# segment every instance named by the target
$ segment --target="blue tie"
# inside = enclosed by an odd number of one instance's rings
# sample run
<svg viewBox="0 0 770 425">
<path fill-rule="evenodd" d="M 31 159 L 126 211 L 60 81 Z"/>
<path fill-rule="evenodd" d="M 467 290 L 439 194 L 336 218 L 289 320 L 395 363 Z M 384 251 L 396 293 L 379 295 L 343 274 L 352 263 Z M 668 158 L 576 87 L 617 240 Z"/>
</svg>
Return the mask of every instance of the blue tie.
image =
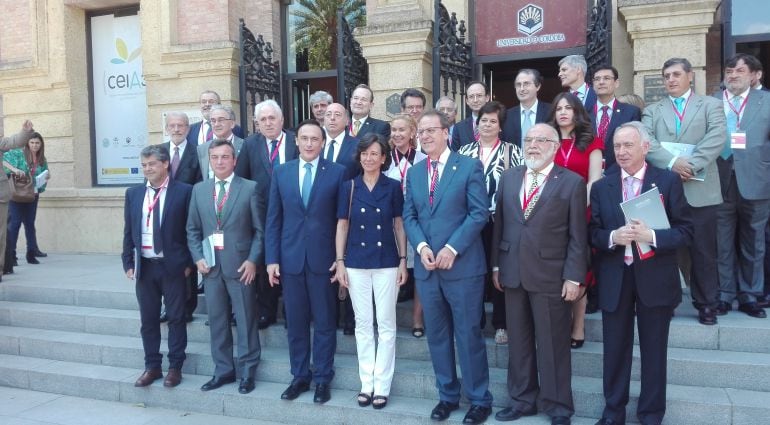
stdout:
<svg viewBox="0 0 770 425">
<path fill-rule="evenodd" d="M 684 113 L 684 106 L 685 98 L 682 97 L 674 99 L 674 102 L 676 106 L 677 111 L 679 112 L 680 116 Z M 681 130 L 682 124 L 682 120 L 677 115 L 676 120 L 676 131 L 677 135 L 679 135 Z"/>
<path fill-rule="evenodd" d="M 741 96 L 734 96 L 731 100 L 732 108 L 729 108 L 726 119 L 727 129 L 727 141 L 720 155 L 723 159 L 727 160 L 733 153 L 731 147 L 731 134 L 738 130 L 739 115 L 734 111 L 739 111 L 741 104 Z"/>
<path fill-rule="evenodd" d="M 305 163 L 304 167 L 305 169 L 305 174 L 303 180 L 301 195 L 304 207 L 307 207 L 309 201 L 312 184 L 312 163 Z"/>
</svg>

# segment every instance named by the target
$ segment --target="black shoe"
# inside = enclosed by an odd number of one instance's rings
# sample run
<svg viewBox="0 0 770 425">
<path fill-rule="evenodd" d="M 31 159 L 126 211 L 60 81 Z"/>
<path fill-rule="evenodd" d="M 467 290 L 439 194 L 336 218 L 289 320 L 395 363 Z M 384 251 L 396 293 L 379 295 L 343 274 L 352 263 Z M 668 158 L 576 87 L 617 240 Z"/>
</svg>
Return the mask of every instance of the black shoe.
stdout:
<svg viewBox="0 0 770 425">
<path fill-rule="evenodd" d="M 293 400 L 297 398 L 301 394 L 309 390 L 309 382 L 293 382 L 281 395 L 281 399 L 286 400 Z"/>
<path fill-rule="evenodd" d="M 573 349 L 578 349 L 584 346 L 585 339 L 579 339 L 571 338 L 570 347 Z"/>
<path fill-rule="evenodd" d="M 26 260 L 28 264 L 40 264 L 40 263 L 35 257 L 32 253 L 33 252 L 28 252 L 26 256 Z"/>
<path fill-rule="evenodd" d="M 275 317 L 261 316 L 258 320 L 258 329 L 262 330 L 267 328 L 271 325 L 275 323 L 276 323 L 276 321 Z"/>
<path fill-rule="evenodd" d="M 718 316 L 722 316 L 727 315 L 728 312 L 732 310 L 732 304 L 724 301 L 719 301 L 715 309 L 715 314 Z"/>
<path fill-rule="evenodd" d="M 450 417 L 451 412 L 459 408 L 459 403 L 452 403 L 444 401 L 440 401 L 434 408 L 431 413 L 430 418 L 435 421 L 443 421 Z"/>
<path fill-rule="evenodd" d="M 45 253 L 41 251 L 38 249 L 37 249 L 33 251 L 33 255 L 36 257 L 44 258 L 48 256 L 47 253 Z"/>
<path fill-rule="evenodd" d="M 239 385 L 238 392 L 241 394 L 247 394 L 254 390 L 255 386 L 255 382 L 254 378 L 245 378 L 241 380 Z"/>
<path fill-rule="evenodd" d="M 160 313 L 159 320 L 160 323 L 164 323 L 168 321 L 168 317 L 165 309 L 162 309 Z"/>
<path fill-rule="evenodd" d="M 757 297 L 757 306 L 761 308 L 770 308 L 770 296 L 765 296 Z"/>
<path fill-rule="evenodd" d="M 532 416 L 537 414 L 537 410 L 533 409 L 528 411 L 523 411 L 513 407 L 509 407 L 500 411 L 495 414 L 495 419 L 499 421 L 512 421 L 517 420 L 525 416 Z"/>
<path fill-rule="evenodd" d="M 478 405 L 472 405 L 463 420 L 463 424 L 480 424 L 485 422 L 491 412 L 491 409 L 492 408 Z"/>
<path fill-rule="evenodd" d="M 317 384 L 315 392 L 313 401 L 316 403 L 321 404 L 325 403 L 330 400 L 331 396 L 330 391 L 330 384 Z"/>
<path fill-rule="evenodd" d="M 236 380 L 235 376 L 223 377 L 218 377 L 214 376 L 211 380 L 205 383 L 201 388 L 202 391 L 210 391 L 219 388 L 225 384 L 234 383 Z"/>
<path fill-rule="evenodd" d="M 551 425 L 570 425 L 571 421 L 569 417 L 563 416 L 555 416 L 551 418 Z"/>
<path fill-rule="evenodd" d="M 345 323 L 344 327 L 343 328 L 343 334 L 349 336 L 354 335 L 355 333 L 355 323 Z"/>
<path fill-rule="evenodd" d="M 740 304 L 738 310 L 745 313 L 750 316 L 756 318 L 767 318 L 766 313 L 764 309 L 758 306 L 756 302 L 749 303 Z"/>
<path fill-rule="evenodd" d="M 700 324 L 707 325 L 716 325 L 717 323 L 716 310 L 710 307 L 701 307 L 699 310 L 698 319 Z"/>
<path fill-rule="evenodd" d="M 595 425 L 622 425 L 622 423 L 611 419 L 605 418 L 603 418 L 598 421 L 597 421 Z"/>
</svg>

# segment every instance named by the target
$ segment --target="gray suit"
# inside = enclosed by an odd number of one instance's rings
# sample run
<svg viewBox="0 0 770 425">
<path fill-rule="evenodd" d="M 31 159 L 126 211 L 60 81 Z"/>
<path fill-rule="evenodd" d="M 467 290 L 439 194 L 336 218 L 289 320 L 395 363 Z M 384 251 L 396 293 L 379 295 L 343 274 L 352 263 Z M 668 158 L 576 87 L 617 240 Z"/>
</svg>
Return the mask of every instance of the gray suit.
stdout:
<svg viewBox="0 0 770 425">
<path fill-rule="evenodd" d="M 705 181 L 691 180 L 683 183 L 684 191 L 687 201 L 691 207 L 691 217 L 696 231 L 689 252 L 691 267 L 680 264 L 686 275 L 691 271 L 691 292 L 694 305 L 705 315 L 710 315 L 708 308 L 715 308 L 718 300 L 717 239 L 716 235 L 717 219 L 717 206 L 723 202 L 716 162 L 724 146 L 726 139 L 726 122 L 722 102 L 710 96 L 703 96 L 692 93 L 685 109 L 681 130 L 677 135 L 675 105 L 668 96 L 645 108 L 642 117 L 642 121 L 649 131 L 652 138 L 647 160 L 655 167 L 667 169 L 674 156 L 662 147 L 659 142 L 673 142 L 696 145 L 692 154 L 688 159 L 695 174 L 705 170 Z"/>
<path fill-rule="evenodd" d="M 764 272 L 763 261 L 765 253 L 764 231 L 770 212 L 770 129 L 770 93 L 758 90 L 751 90 L 746 100 L 745 108 L 739 122 L 739 130 L 746 132 L 746 149 L 734 149 L 731 157 L 717 159 L 724 202 L 718 207 L 717 218 L 718 263 L 720 290 L 720 300 L 730 304 L 737 295 L 740 304 L 758 301 L 755 297 L 763 295 Z M 714 97 L 722 100 L 724 95 L 720 90 Z M 736 237 L 740 251 L 740 256 L 736 251 Z"/>
<path fill-rule="evenodd" d="M 4 270 L 7 233 L 8 211 L 8 203 L 11 198 L 11 193 L 7 175 L 3 172 L 0 172 L 0 271 Z M 25 146 L 33 134 L 33 131 L 25 131 L 23 130 L 18 133 L 7 137 L 0 137 L 0 153 L 6 152 L 16 148 L 21 148 Z"/>
<path fill-rule="evenodd" d="M 261 354 L 257 325 L 256 302 L 256 289 L 253 283 L 247 285 L 239 281 L 240 274 L 237 270 L 246 259 L 259 266 L 264 263 L 263 239 L 264 233 L 261 219 L 265 201 L 259 196 L 256 183 L 234 175 L 222 213 L 220 229 L 223 233 L 224 249 L 215 251 L 216 264 L 204 278 L 205 297 L 208 311 L 211 336 L 211 347 L 215 368 L 214 376 L 220 378 L 238 375 L 242 378 L 254 378 Z M 188 245 L 194 262 L 204 259 L 203 240 L 212 235 L 218 226 L 213 198 L 215 179 L 207 179 L 194 186 L 190 204 L 187 226 Z M 238 365 L 233 362 L 232 337 L 229 322 L 231 304 L 237 323 Z"/>
<path fill-rule="evenodd" d="M 209 174 L 210 166 L 208 150 L 210 145 L 212 141 L 209 141 L 197 146 L 197 152 L 200 169 L 203 181 L 209 179 Z M 233 135 L 232 143 L 235 149 L 236 153 L 236 158 L 238 157 L 241 151 L 243 144 L 243 139 L 235 135 Z"/>
</svg>

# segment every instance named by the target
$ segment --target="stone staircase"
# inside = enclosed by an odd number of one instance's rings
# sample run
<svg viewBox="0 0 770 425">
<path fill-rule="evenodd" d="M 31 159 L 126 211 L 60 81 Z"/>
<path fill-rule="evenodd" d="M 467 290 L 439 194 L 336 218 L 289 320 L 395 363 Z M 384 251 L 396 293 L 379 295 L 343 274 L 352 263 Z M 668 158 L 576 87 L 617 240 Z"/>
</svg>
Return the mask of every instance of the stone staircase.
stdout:
<svg viewBox="0 0 770 425">
<path fill-rule="evenodd" d="M 188 346 L 182 385 L 168 390 L 159 383 L 140 389 L 132 385 L 143 369 L 143 355 L 139 333 L 139 317 L 132 284 L 123 277 L 117 256 L 52 255 L 42 266 L 22 266 L 0 283 L 0 385 L 44 392 L 237 417 L 262 419 L 290 424 L 431 424 L 428 414 L 437 400 L 432 368 L 425 339 L 416 339 L 409 333 L 410 303 L 399 304 L 399 326 L 396 369 L 389 406 L 381 411 L 359 408 L 354 400 L 359 388 L 354 337 L 339 334 L 331 401 L 321 407 L 312 403 L 312 390 L 293 402 L 280 401 L 280 395 L 290 381 L 287 342 L 283 327 L 277 324 L 260 333 L 263 349 L 256 390 L 248 395 L 240 395 L 235 384 L 204 394 L 198 388 L 212 376 L 213 368 L 208 345 L 209 333 L 202 313 L 188 327 Z M 751 318 L 737 311 L 719 319 L 719 326 L 708 327 L 697 324 L 694 310 L 685 303 L 679 308 L 671 326 L 666 424 L 770 424 L 770 321 Z M 602 368 L 601 315 L 587 316 L 585 347 L 573 352 L 573 392 L 576 408 L 575 425 L 593 424 L 601 414 L 603 406 L 601 372 Z M 487 339 L 487 348 L 495 412 L 510 403 L 506 391 L 507 348 Z M 638 350 L 636 346 L 628 418 L 635 420 L 636 397 L 639 391 Z M 548 418 L 542 415 L 516 421 L 521 424 L 548 424 Z M 448 423 L 461 423 L 465 408 L 454 413 Z"/>
</svg>

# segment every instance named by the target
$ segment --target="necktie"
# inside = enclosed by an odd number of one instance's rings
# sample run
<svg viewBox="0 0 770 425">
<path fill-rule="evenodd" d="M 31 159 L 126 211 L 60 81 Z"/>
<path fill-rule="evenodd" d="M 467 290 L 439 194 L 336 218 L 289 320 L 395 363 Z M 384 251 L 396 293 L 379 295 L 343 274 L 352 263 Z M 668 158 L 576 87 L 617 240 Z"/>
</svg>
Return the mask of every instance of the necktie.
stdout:
<svg viewBox="0 0 770 425">
<path fill-rule="evenodd" d="M 623 198 L 625 202 L 636 197 L 636 192 L 634 187 L 636 178 L 632 176 L 627 176 L 624 180 L 624 185 Z M 625 249 L 624 258 L 624 263 L 627 265 L 631 265 L 633 262 L 633 258 L 632 247 L 628 244 Z"/>
<path fill-rule="evenodd" d="M 532 110 L 522 110 L 523 118 L 521 127 L 521 131 L 520 146 L 523 146 L 523 141 L 529 129 L 531 128 L 532 124 L 531 120 Z"/>
<path fill-rule="evenodd" d="M 526 207 L 524 213 L 524 218 L 527 219 L 530 215 L 536 203 L 539 198 L 538 183 L 538 175 L 539 173 L 534 170 L 530 172 L 531 183 L 525 198 L 527 201 Z"/>
<path fill-rule="evenodd" d="M 354 121 L 353 130 L 353 134 L 351 135 L 356 136 L 360 130 L 361 122 L 360 120 L 356 120 Z"/>
<path fill-rule="evenodd" d="M 207 126 L 206 138 L 205 140 L 206 142 L 212 140 L 213 138 L 213 130 L 211 125 L 209 121 L 205 121 L 205 125 Z"/>
<path fill-rule="evenodd" d="M 475 121 L 472 122 L 473 128 L 474 140 L 477 141 L 479 140 L 480 135 L 478 126 Z"/>
<path fill-rule="evenodd" d="M 174 150 L 174 154 L 171 161 L 171 174 L 172 178 L 176 178 L 176 173 L 178 169 L 180 161 L 179 151 L 179 147 L 175 145 Z"/>
<path fill-rule="evenodd" d="M 601 107 L 602 112 L 602 116 L 599 123 L 597 132 L 600 139 L 603 140 L 605 138 L 609 124 L 610 119 L 608 114 L 609 106 L 605 105 Z"/>
<path fill-rule="evenodd" d="M 217 196 L 215 208 L 217 219 L 221 222 L 222 215 L 224 208 L 223 202 L 226 192 L 225 187 L 227 181 L 221 180 L 217 182 L 219 185 L 219 192 Z"/>
<path fill-rule="evenodd" d="M 431 163 L 432 172 L 431 177 L 429 196 L 429 202 L 431 207 L 433 206 L 434 196 L 437 190 L 438 186 L 438 160 L 432 160 Z"/>
<path fill-rule="evenodd" d="M 161 253 L 163 249 L 162 243 L 161 230 L 160 219 L 161 201 L 159 197 L 158 201 L 153 209 L 152 216 L 153 214 L 153 248 L 155 253 L 157 254 Z M 153 192 L 153 199 L 158 196 L 159 191 L 163 188 L 152 188 Z"/>
<path fill-rule="evenodd" d="M 334 162 L 334 158 L 335 146 L 336 141 L 333 138 L 327 151 L 326 160 L 332 162 Z"/>
<path fill-rule="evenodd" d="M 676 124 L 676 132 L 678 136 L 680 132 L 682 125 L 682 119 L 679 119 L 681 115 L 683 119 L 684 108 L 684 104 L 685 100 L 682 96 L 679 98 L 673 99 L 677 110 L 679 114 L 680 115 L 675 118 Z"/>
<path fill-rule="evenodd" d="M 741 105 L 742 96 L 734 96 L 731 100 L 732 108 L 728 108 L 728 111 L 726 119 L 727 129 L 727 140 L 720 155 L 723 159 L 727 160 L 733 154 L 731 146 L 731 134 L 738 130 L 739 115 L 735 112 L 738 111 Z"/>
<path fill-rule="evenodd" d="M 305 171 L 301 193 L 302 200 L 305 207 L 307 207 L 309 201 L 312 184 L 312 163 L 305 163 L 304 167 Z"/>
<path fill-rule="evenodd" d="M 269 143 L 271 144 L 270 152 L 271 164 L 271 168 L 275 168 L 276 166 L 280 164 L 279 153 L 276 152 L 276 151 L 278 144 L 278 140 L 273 140 Z"/>
</svg>

